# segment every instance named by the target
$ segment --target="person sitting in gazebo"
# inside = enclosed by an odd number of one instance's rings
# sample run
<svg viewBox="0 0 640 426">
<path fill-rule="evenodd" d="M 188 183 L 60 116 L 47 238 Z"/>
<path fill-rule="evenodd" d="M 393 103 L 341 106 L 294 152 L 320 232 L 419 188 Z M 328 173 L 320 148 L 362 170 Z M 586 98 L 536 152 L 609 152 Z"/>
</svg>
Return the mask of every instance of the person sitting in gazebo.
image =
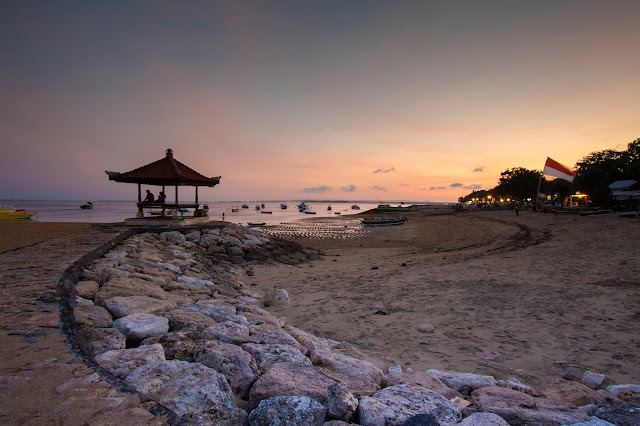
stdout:
<svg viewBox="0 0 640 426">
<path fill-rule="evenodd" d="M 141 202 L 151 204 L 155 202 L 154 196 L 151 192 L 151 191 L 147 189 L 146 192 L 146 198 Z"/>
<path fill-rule="evenodd" d="M 160 203 L 165 203 L 166 197 L 166 196 L 163 191 L 160 191 L 158 195 L 157 201 L 155 202 Z"/>
</svg>

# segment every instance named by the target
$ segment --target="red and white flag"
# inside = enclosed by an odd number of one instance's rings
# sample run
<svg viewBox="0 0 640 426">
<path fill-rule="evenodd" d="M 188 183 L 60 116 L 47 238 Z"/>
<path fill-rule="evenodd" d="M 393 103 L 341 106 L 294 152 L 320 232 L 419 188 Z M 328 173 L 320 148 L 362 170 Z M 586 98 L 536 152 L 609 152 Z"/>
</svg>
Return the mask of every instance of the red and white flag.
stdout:
<svg viewBox="0 0 640 426">
<path fill-rule="evenodd" d="M 547 158 L 543 171 L 543 175 L 553 176 L 573 183 L 574 175 L 573 171 L 567 167 L 563 165 L 548 157 Z"/>
</svg>

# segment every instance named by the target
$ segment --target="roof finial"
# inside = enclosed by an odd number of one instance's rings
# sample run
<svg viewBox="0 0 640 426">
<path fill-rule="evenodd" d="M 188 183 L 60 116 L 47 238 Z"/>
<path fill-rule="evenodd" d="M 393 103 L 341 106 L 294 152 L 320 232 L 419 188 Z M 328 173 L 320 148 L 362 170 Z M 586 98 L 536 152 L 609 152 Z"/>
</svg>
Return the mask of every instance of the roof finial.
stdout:
<svg viewBox="0 0 640 426">
<path fill-rule="evenodd" d="M 172 157 L 173 155 L 173 153 L 172 148 L 171 150 L 170 148 L 166 150 L 166 156 L 168 157 Z"/>
</svg>

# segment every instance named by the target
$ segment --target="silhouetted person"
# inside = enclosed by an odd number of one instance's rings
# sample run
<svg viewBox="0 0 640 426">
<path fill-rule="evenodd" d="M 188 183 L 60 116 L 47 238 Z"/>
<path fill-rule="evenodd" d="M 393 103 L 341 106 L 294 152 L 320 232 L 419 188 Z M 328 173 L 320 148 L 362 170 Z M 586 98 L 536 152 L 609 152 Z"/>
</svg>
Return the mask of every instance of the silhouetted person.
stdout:
<svg viewBox="0 0 640 426">
<path fill-rule="evenodd" d="M 160 191 L 158 195 L 157 202 L 160 203 L 165 203 L 166 198 L 166 194 L 165 196 L 164 192 Z"/>
<path fill-rule="evenodd" d="M 148 204 L 154 203 L 155 200 L 153 195 L 150 190 L 146 190 L 146 198 L 141 202 L 144 203 L 150 203 Z"/>
</svg>

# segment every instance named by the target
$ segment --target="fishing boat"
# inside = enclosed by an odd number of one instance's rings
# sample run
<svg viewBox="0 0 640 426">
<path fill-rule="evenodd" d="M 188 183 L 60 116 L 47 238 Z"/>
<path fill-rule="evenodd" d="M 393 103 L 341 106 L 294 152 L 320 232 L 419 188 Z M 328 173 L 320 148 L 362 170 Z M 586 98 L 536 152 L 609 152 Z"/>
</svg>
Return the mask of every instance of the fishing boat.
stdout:
<svg viewBox="0 0 640 426">
<path fill-rule="evenodd" d="M 392 217 L 388 217 L 376 217 L 364 218 L 360 221 L 364 225 L 399 225 L 403 224 L 409 220 L 403 216 Z"/>
<path fill-rule="evenodd" d="M 307 203 L 301 202 L 297 207 L 302 210 L 306 209 L 309 207 L 305 204 Z"/>
<path fill-rule="evenodd" d="M 92 209 L 93 207 L 93 203 L 92 201 L 88 201 L 80 206 L 81 209 Z"/>
<path fill-rule="evenodd" d="M 248 226 L 251 227 L 261 227 L 266 225 L 266 223 L 264 222 L 248 222 Z"/>
<path fill-rule="evenodd" d="M 257 204 L 255 207 L 255 210 L 259 211 L 260 209 L 260 205 Z"/>
<path fill-rule="evenodd" d="M 330 204 L 327 206 L 327 210 L 330 211 L 332 210 L 332 206 Z"/>
<path fill-rule="evenodd" d="M 242 207 L 243 209 L 247 209 L 250 207 L 246 204 L 242 204 L 241 208 Z"/>
<path fill-rule="evenodd" d="M 264 214 L 272 214 L 272 211 L 261 210 L 261 213 Z"/>
<path fill-rule="evenodd" d="M 28 219 L 37 214 L 37 212 L 33 211 L 27 211 L 24 209 L 15 209 L 13 205 L 0 205 L 0 220 L 11 220 L 24 219 Z"/>
<path fill-rule="evenodd" d="M 236 206 L 232 208 L 231 211 L 234 212 L 239 212 L 240 209 Z"/>
<path fill-rule="evenodd" d="M 280 203 L 280 208 L 283 209 L 287 209 L 288 207 L 286 204 L 282 203 L 281 205 Z"/>
<path fill-rule="evenodd" d="M 308 209 L 304 210 L 305 215 L 306 214 L 310 214 L 315 215 L 316 213 L 316 212 L 310 209 Z"/>
<path fill-rule="evenodd" d="M 354 210 L 360 210 L 360 207 L 356 204 L 355 204 L 351 206 L 351 209 Z"/>
</svg>

